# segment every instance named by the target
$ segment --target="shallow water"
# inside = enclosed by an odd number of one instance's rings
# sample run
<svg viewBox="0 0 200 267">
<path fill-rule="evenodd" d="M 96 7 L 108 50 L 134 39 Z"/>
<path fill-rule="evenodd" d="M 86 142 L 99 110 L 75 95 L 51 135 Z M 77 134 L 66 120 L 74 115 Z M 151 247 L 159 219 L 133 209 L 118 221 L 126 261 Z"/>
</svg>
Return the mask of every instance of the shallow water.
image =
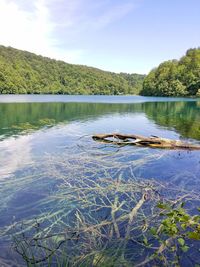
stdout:
<svg viewBox="0 0 200 267">
<path fill-rule="evenodd" d="M 195 143 L 200 143 L 200 101 L 194 99 L 176 98 L 164 98 L 121 96 L 0 96 L 0 227 L 2 234 L 0 256 L 5 265 L 10 258 L 15 258 L 9 248 L 10 242 L 5 232 L 6 227 L 13 223 L 31 219 L 40 215 L 45 212 L 54 211 L 60 207 L 47 199 L 57 192 L 60 181 L 53 172 L 55 168 L 62 169 L 62 163 L 65 163 L 65 173 L 75 179 L 79 168 L 84 172 L 84 167 L 91 159 L 97 164 L 101 153 L 108 155 L 110 164 L 103 162 L 99 169 L 106 167 L 109 173 L 115 163 L 124 162 L 127 168 L 131 167 L 135 177 L 145 180 L 152 179 L 191 192 L 200 192 L 200 151 L 179 151 L 130 147 L 119 148 L 100 144 L 92 140 L 91 135 L 97 133 L 108 133 L 112 132 L 131 133 L 148 136 L 153 135 L 175 139 L 181 139 Z M 125 170 L 124 175 L 128 177 L 130 173 Z M 87 168 L 87 176 L 91 175 Z M 72 168 L 66 162 L 73 164 Z M 79 159 L 77 165 L 75 159 Z"/>
</svg>

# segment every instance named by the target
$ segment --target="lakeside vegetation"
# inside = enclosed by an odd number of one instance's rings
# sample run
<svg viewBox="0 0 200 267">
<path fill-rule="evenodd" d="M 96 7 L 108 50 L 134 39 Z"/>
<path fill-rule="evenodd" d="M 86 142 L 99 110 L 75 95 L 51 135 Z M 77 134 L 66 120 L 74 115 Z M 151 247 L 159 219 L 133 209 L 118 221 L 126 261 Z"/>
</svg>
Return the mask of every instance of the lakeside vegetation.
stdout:
<svg viewBox="0 0 200 267">
<path fill-rule="evenodd" d="M 121 73 L 120 74 L 104 71 L 94 68 L 85 66 L 69 64 L 62 61 L 55 60 L 45 57 L 39 56 L 29 52 L 23 51 L 9 47 L 0 46 L 0 93 L 3 94 L 87 94 L 102 95 L 137 94 L 141 91 L 143 80 L 145 75 Z"/>
<path fill-rule="evenodd" d="M 200 48 L 196 49 L 191 49 L 187 50 L 186 55 L 179 60 L 171 60 L 161 63 L 158 67 L 154 69 L 148 74 L 144 80 L 142 92 L 141 90 L 140 95 L 151 96 L 195 96 L 200 97 Z"/>
<path fill-rule="evenodd" d="M 158 67 L 153 69 L 148 75 L 122 73 L 118 74 L 86 66 L 70 64 L 60 61 L 41 56 L 36 55 L 32 53 L 8 47 L 0 46 L 0 94 L 78 94 L 101 95 L 139 94 L 146 96 L 200 96 L 200 48 L 193 49 L 189 49 L 183 57 L 179 60 L 171 60 L 161 63 Z"/>
<path fill-rule="evenodd" d="M 0 94 L 68 94 L 109 95 L 132 94 L 148 96 L 191 96 L 200 97 L 200 48 L 193 49 L 189 49 L 183 57 L 179 60 L 171 60 L 161 63 L 158 67 L 153 69 L 147 76 L 139 74 L 117 73 L 110 72 L 87 66 L 70 64 L 60 61 L 41 56 L 36 55 L 32 53 L 8 47 L 0 46 Z"/>
</svg>

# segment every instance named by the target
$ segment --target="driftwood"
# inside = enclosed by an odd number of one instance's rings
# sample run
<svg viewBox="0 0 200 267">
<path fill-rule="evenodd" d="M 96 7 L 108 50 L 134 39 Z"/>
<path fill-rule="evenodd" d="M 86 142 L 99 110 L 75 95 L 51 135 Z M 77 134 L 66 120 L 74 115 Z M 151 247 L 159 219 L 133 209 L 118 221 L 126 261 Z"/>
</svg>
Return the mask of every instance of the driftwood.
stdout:
<svg viewBox="0 0 200 267">
<path fill-rule="evenodd" d="M 112 133 L 110 134 L 97 134 L 92 136 L 93 139 L 104 143 L 110 143 L 118 145 L 128 145 L 145 146 L 155 148 L 179 149 L 192 150 L 200 150 L 200 145 L 190 144 L 192 143 L 187 143 L 177 140 L 173 140 L 162 138 L 155 136 L 146 137 L 138 135 L 121 134 L 117 133 Z"/>
</svg>

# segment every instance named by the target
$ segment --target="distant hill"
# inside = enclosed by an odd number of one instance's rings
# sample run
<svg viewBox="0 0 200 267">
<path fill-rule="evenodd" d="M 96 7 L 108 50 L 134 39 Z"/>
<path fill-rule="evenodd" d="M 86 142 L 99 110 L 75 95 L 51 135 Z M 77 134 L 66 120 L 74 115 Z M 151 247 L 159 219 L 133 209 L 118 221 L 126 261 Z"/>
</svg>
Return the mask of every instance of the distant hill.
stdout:
<svg viewBox="0 0 200 267">
<path fill-rule="evenodd" d="M 168 61 L 161 63 L 158 67 L 154 69 L 145 77 L 142 90 L 140 93 L 141 95 L 152 96 L 196 96 L 200 97 L 200 47 L 195 49 L 189 49 L 183 57 L 179 60 L 174 60 Z"/>
<path fill-rule="evenodd" d="M 101 94 L 99 95 L 108 94 L 116 95 L 121 94 L 137 94 L 141 91 L 144 75 L 123 73 L 119 74 L 100 70 L 95 68 L 79 65 L 75 65 L 52 59 L 45 57 L 39 56 L 29 52 L 23 51 L 9 47 L 0 46 L 0 94 Z"/>
</svg>

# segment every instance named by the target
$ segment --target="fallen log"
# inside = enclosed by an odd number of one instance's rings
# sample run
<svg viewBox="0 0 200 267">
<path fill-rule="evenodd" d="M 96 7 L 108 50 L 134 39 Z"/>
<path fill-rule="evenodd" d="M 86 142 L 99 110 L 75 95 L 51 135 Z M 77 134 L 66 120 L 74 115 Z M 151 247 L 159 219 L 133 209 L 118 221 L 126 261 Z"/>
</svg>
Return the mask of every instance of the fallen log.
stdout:
<svg viewBox="0 0 200 267">
<path fill-rule="evenodd" d="M 146 137 L 138 135 L 130 134 L 110 133 L 112 134 L 97 134 L 92 136 L 92 138 L 96 141 L 102 142 L 105 143 L 110 143 L 118 145 L 126 145 L 145 146 L 155 148 L 180 149 L 191 150 L 200 150 L 200 145 L 198 145 L 190 143 L 183 142 L 178 140 L 174 140 L 162 138 L 155 136 Z"/>
</svg>

